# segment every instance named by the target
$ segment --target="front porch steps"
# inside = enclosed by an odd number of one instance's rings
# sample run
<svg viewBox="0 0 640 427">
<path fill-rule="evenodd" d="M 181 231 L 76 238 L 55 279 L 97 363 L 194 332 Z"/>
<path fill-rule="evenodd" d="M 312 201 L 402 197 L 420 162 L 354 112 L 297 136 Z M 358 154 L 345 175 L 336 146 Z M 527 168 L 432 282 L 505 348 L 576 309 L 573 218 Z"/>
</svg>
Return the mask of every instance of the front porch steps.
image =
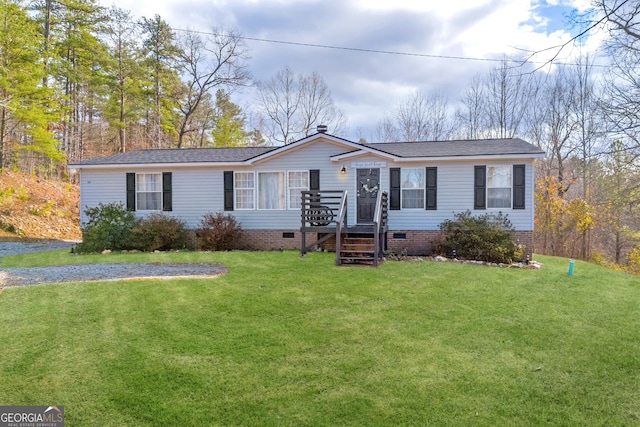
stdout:
<svg viewBox="0 0 640 427">
<path fill-rule="evenodd" d="M 386 249 L 387 243 L 387 226 L 388 194 L 382 190 L 378 192 L 373 215 L 369 223 L 347 226 L 347 190 L 331 190 L 323 191 L 313 190 L 311 191 L 302 191 L 301 228 L 301 256 L 306 255 L 307 251 L 324 243 L 335 235 L 336 265 L 353 264 L 371 265 L 377 267 L 383 259 L 383 253 Z M 317 236 L 317 240 L 311 243 L 307 242 L 307 233 L 312 233 Z"/>
<path fill-rule="evenodd" d="M 342 240 L 341 244 L 340 259 L 340 264 L 354 264 L 373 265 L 375 262 L 375 239 L 371 233 L 356 233 L 350 232 Z"/>
</svg>

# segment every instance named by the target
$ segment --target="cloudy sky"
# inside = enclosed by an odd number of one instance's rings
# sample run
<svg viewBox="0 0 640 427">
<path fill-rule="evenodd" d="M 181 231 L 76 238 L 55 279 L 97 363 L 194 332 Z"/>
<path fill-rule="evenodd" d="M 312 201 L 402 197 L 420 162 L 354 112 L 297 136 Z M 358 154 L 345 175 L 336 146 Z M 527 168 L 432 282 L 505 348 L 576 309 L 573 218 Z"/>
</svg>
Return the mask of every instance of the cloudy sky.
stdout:
<svg viewBox="0 0 640 427">
<path fill-rule="evenodd" d="M 135 17 L 159 15 L 175 29 L 188 29 L 207 32 L 216 27 L 237 29 L 245 38 L 250 57 L 248 67 L 255 80 L 266 80 L 287 65 L 296 73 L 318 72 L 330 88 L 335 102 L 347 118 L 348 132 L 343 137 L 356 140 L 361 137 L 375 142 L 375 127 L 381 119 L 417 90 L 428 92 L 439 90 L 446 94 L 451 105 L 457 102 L 472 78 L 479 73 L 484 74 L 506 56 L 523 55 L 528 51 L 538 51 L 564 43 L 577 31 L 568 25 L 567 15 L 583 10 L 587 0 L 280 0 L 116 0 L 114 5 L 131 11 Z M 246 89 L 235 101 L 247 108 L 252 96 L 252 89 Z M 534 61 L 545 62 L 555 49 L 536 55 Z M 564 60 L 576 50 L 564 49 L 558 60 Z M 344 48 L 313 47 L 309 44 Z M 397 53 L 377 53 L 362 50 L 371 50 Z M 298 43 L 277 43 L 273 41 Z"/>
</svg>

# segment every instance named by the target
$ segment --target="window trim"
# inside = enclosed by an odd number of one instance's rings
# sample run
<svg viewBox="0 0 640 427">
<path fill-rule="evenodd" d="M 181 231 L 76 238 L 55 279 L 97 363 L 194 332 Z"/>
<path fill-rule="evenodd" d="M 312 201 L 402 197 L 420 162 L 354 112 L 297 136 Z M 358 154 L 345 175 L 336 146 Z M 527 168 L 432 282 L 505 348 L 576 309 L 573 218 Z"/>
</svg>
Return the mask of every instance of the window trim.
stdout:
<svg viewBox="0 0 640 427">
<path fill-rule="evenodd" d="M 404 168 L 400 168 L 400 210 L 414 210 L 418 209 L 423 210 L 425 209 L 426 197 L 426 169 L 423 167 L 408 167 Z M 423 187 L 419 188 L 415 188 L 407 189 L 403 187 L 403 171 L 413 170 L 418 171 L 422 174 L 423 180 Z M 404 204 L 405 200 L 404 193 L 405 190 L 412 190 L 417 191 L 422 190 L 422 201 L 421 206 L 415 207 L 405 207 Z"/>
<path fill-rule="evenodd" d="M 234 210 L 247 211 L 256 209 L 256 171 L 233 171 L 233 202 Z M 237 191 L 240 190 L 248 190 L 252 190 L 252 195 L 251 199 L 252 207 L 248 208 L 242 207 L 238 207 L 238 201 L 239 199 Z M 253 187 L 239 187 L 238 184 L 237 174 L 253 175 Z"/>
<path fill-rule="evenodd" d="M 285 180 L 286 178 L 285 186 L 286 184 L 286 210 L 300 210 L 302 206 L 292 206 L 291 201 L 292 201 L 291 192 L 292 189 L 299 189 L 300 191 L 298 194 L 298 199 L 301 204 L 301 200 L 302 202 L 301 193 L 303 191 L 310 191 L 311 183 L 310 170 L 287 170 Z M 306 174 L 307 182 L 306 187 L 290 187 L 290 174 L 294 173 L 299 173 Z"/>
<path fill-rule="evenodd" d="M 138 173 L 137 171 L 135 178 L 135 210 L 139 212 L 163 212 L 163 200 L 164 196 L 163 189 L 163 172 L 150 172 Z M 140 201 L 140 193 L 150 194 L 157 193 L 159 196 L 159 202 L 160 206 L 156 209 L 141 209 L 139 205 Z M 154 175 L 158 177 L 159 185 L 160 189 L 157 191 L 139 191 L 138 186 L 141 182 L 140 177 L 143 176 L 148 176 L 150 175 Z"/>
<path fill-rule="evenodd" d="M 276 170 L 274 171 L 257 171 L 256 173 L 257 177 L 256 181 L 257 185 L 256 200 L 257 198 L 256 208 L 254 209 L 261 211 L 283 211 L 287 210 L 287 170 Z M 263 174 L 282 174 L 282 181 L 283 199 L 283 208 L 260 208 L 260 176 Z"/>
<path fill-rule="evenodd" d="M 485 184 L 485 188 L 486 200 L 485 198 L 486 209 L 498 210 L 505 209 L 513 209 L 513 164 L 486 164 Z M 490 187 L 489 182 L 489 172 L 490 168 L 504 168 L 509 171 L 509 187 Z M 509 206 L 496 207 L 490 206 L 489 190 L 494 189 L 508 189 L 509 199 Z"/>
</svg>

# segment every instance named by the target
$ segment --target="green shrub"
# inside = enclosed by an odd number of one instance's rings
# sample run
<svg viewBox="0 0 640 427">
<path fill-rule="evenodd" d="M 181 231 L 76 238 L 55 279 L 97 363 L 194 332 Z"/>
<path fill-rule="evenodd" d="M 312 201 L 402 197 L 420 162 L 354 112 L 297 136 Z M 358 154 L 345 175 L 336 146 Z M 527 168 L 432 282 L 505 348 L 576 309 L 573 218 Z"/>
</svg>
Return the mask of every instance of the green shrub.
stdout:
<svg viewBox="0 0 640 427">
<path fill-rule="evenodd" d="M 517 245 L 512 238 L 513 226 L 506 216 L 501 213 L 495 214 L 486 214 L 474 217 L 468 209 L 467 211 L 455 215 L 455 220 L 446 220 L 439 226 L 444 235 L 444 241 L 441 245 L 441 250 L 447 255 L 455 254 L 457 258 L 497 263 L 509 263 L 521 259 L 523 254 L 523 248 Z"/>
<path fill-rule="evenodd" d="M 167 250 L 174 250 L 186 248 L 188 243 L 188 232 L 184 221 L 159 213 L 152 213 L 147 217 L 138 222 L 133 228 L 131 234 L 132 242 L 132 246 L 136 249 L 144 251 Z"/>
<path fill-rule="evenodd" d="M 20 186 L 19 190 L 18 188 L 17 196 L 18 200 L 25 202 L 29 200 L 29 194 L 27 190 L 22 186 Z"/>
<path fill-rule="evenodd" d="M 31 208 L 29 212 L 31 215 L 38 216 L 50 216 L 52 212 L 52 208 L 56 205 L 55 201 L 49 201 L 43 206 L 36 206 Z"/>
<path fill-rule="evenodd" d="M 3 191 L 0 191 L 0 203 L 5 201 L 8 200 L 12 199 L 15 193 L 15 188 L 11 187 L 10 187 Z"/>
<path fill-rule="evenodd" d="M 104 204 L 100 203 L 98 207 L 85 209 L 85 213 L 88 218 L 88 222 L 82 230 L 83 238 L 83 242 L 78 245 L 76 249 L 79 253 L 100 252 L 107 249 L 112 250 L 120 250 L 131 249 L 131 231 L 137 222 L 134 212 L 126 210 L 122 203 L 116 203 Z"/>
<path fill-rule="evenodd" d="M 233 250 L 239 247 L 238 242 L 242 234 L 242 230 L 240 225 L 233 216 L 221 213 L 212 213 L 204 215 L 199 228 L 196 232 L 201 250 L 222 251 Z"/>
<path fill-rule="evenodd" d="M 635 246 L 632 251 L 628 255 L 628 261 L 627 270 L 631 273 L 636 275 L 640 274 L 640 247 Z"/>
<path fill-rule="evenodd" d="M 9 233 L 15 234 L 18 232 L 17 231 L 14 225 L 6 223 L 5 223 L 2 221 L 0 221 L 0 230 L 2 230 Z"/>
</svg>

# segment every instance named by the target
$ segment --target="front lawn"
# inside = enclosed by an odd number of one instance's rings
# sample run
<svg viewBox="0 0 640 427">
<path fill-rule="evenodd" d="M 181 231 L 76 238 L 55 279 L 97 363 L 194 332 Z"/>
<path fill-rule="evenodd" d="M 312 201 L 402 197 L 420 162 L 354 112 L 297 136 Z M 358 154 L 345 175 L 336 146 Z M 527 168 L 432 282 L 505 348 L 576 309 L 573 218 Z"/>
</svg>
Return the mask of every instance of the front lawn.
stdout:
<svg viewBox="0 0 640 427">
<path fill-rule="evenodd" d="M 567 277 L 568 260 L 536 256 L 545 266 L 538 271 L 431 262 L 386 262 L 380 268 L 334 266 L 335 254 L 313 253 L 302 259 L 297 252 L 120 254 L 80 256 L 57 252 L 3 258 L 1 267 L 97 262 L 223 262 L 231 272 L 215 279 L 81 283 L 3 289 L 0 295 L 0 405 L 65 405 L 66 426 L 345 425 L 576 425 L 639 425 L 640 415 L 640 279 L 577 261 L 573 277 Z"/>
</svg>

